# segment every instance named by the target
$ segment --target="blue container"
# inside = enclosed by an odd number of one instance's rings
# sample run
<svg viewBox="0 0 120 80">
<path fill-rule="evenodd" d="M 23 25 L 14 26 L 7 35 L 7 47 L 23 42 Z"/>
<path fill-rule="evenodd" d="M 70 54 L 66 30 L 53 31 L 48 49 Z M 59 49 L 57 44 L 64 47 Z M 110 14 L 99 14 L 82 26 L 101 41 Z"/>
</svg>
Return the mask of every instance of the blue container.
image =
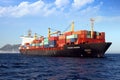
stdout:
<svg viewBox="0 0 120 80">
<path fill-rule="evenodd" d="M 70 42 L 75 42 L 76 40 L 76 38 L 72 38 L 71 37 Z"/>
<path fill-rule="evenodd" d="M 45 48 L 48 48 L 50 46 L 48 45 L 44 45 Z"/>
<path fill-rule="evenodd" d="M 56 41 L 49 41 L 49 45 L 56 45 Z"/>
<path fill-rule="evenodd" d="M 56 41 L 49 41 L 49 47 L 55 47 L 56 45 Z"/>
<path fill-rule="evenodd" d="M 49 45 L 49 47 L 55 47 L 55 45 Z"/>
</svg>

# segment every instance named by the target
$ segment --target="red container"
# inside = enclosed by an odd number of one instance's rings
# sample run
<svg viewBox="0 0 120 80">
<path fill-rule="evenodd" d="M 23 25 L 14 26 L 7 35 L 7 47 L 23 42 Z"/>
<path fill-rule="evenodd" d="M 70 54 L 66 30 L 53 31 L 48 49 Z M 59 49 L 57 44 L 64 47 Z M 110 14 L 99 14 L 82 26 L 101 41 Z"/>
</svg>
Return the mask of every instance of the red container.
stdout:
<svg viewBox="0 0 120 80">
<path fill-rule="evenodd" d="M 61 41 L 57 44 L 58 46 L 59 47 L 63 47 L 66 43 Z"/>
<path fill-rule="evenodd" d="M 81 30 L 80 31 L 76 31 L 72 33 L 74 34 L 82 34 Z"/>
<path fill-rule="evenodd" d="M 36 40 L 36 43 L 41 43 L 41 40 Z"/>
<path fill-rule="evenodd" d="M 82 34 L 78 36 L 81 38 L 86 38 L 87 37 L 86 34 Z"/>
<path fill-rule="evenodd" d="M 97 39 L 100 39 L 100 36 L 96 36 Z"/>
<path fill-rule="evenodd" d="M 59 44 L 58 47 L 62 47 L 66 44 Z"/>
<path fill-rule="evenodd" d="M 62 40 L 58 40 L 57 43 L 58 47 L 64 47 L 62 46 L 66 44 L 66 40 L 64 39 L 60 39 Z"/>
<path fill-rule="evenodd" d="M 105 35 L 105 32 L 101 32 L 101 35 Z"/>
<path fill-rule="evenodd" d="M 27 46 L 31 45 L 29 43 L 25 43 L 26 47 Z"/>
<path fill-rule="evenodd" d="M 101 39 L 97 40 L 99 42 L 97 43 L 104 42 L 105 42 L 105 39 Z"/>
<path fill-rule="evenodd" d="M 101 32 L 101 36 L 103 40 L 105 37 L 105 32 Z"/>
<path fill-rule="evenodd" d="M 43 39 L 44 41 L 44 37 L 43 37 L 38 38 L 42 41 Z"/>
<path fill-rule="evenodd" d="M 35 46 L 31 46 L 31 49 L 35 49 L 36 47 Z"/>
<path fill-rule="evenodd" d="M 101 39 L 105 40 L 105 38 L 102 34 L 100 37 L 99 35 L 99 39 Z"/>
<path fill-rule="evenodd" d="M 36 43 L 36 40 L 33 40 L 32 43 Z"/>
<path fill-rule="evenodd" d="M 71 43 L 71 41 L 72 40 L 68 39 L 67 38 L 66 43 Z"/>
<path fill-rule="evenodd" d="M 86 30 L 81 30 L 81 34 L 87 34 L 88 31 Z"/>
<path fill-rule="evenodd" d="M 66 41 L 65 39 L 60 39 L 62 40 L 58 40 L 57 43 L 57 44 L 61 44 L 64 43 L 65 45 Z"/>
<path fill-rule="evenodd" d="M 73 32 L 71 31 L 67 32 L 66 32 L 63 34 L 67 36 L 72 35 Z"/>
<path fill-rule="evenodd" d="M 32 44 L 33 43 L 41 43 L 41 40 L 33 40 Z"/>
<path fill-rule="evenodd" d="M 99 35 L 99 39 L 103 39 L 105 38 L 101 35 L 100 37 Z"/>
<path fill-rule="evenodd" d="M 66 39 L 66 36 L 64 35 L 60 35 L 59 38 L 59 40 L 64 39 Z"/>
<path fill-rule="evenodd" d="M 51 41 L 58 40 L 58 37 L 52 36 L 48 39 Z"/>
<path fill-rule="evenodd" d="M 74 44 L 79 44 L 84 42 L 84 40 L 79 38 L 77 42 Z"/>
</svg>

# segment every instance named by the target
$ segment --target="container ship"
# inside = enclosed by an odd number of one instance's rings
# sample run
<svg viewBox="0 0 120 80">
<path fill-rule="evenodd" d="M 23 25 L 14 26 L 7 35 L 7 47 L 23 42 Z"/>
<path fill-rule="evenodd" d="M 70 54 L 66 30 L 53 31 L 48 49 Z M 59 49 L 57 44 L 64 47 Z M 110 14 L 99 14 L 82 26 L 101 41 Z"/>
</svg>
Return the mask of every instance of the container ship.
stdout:
<svg viewBox="0 0 120 80">
<path fill-rule="evenodd" d="M 91 30 L 80 30 L 74 31 L 74 22 L 71 23 L 71 30 L 67 31 L 63 33 L 62 33 L 59 31 L 51 32 L 51 28 L 48 28 L 48 36 L 46 37 L 42 36 L 38 36 L 36 33 L 32 36 L 30 29 L 27 36 L 21 36 L 22 40 L 22 43 L 20 47 L 19 46 L 20 53 L 25 55 L 42 56 L 46 56 L 63 57 L 102 57 L 106 56 L 104 55 L 105 53 L 112 43 L 113 42 L 106 42 L 105 39 L 105 32 L 102 32 L 94 31 L 94 19 L 90 19 L 91 23 Z"/>
</svg>

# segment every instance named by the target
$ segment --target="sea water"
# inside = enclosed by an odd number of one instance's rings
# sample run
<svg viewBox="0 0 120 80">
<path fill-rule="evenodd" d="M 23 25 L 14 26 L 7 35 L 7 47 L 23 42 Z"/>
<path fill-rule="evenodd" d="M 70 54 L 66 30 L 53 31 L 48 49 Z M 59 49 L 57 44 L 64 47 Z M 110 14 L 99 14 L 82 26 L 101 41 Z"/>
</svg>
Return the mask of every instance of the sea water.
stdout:
<svg viewBox="0 0 120 80">
<path fill-rule="evenodd" d="M 0 54 L 0 80 L 120 80 L 120 54 L 107 54 L 106 53 L 105 58 L 81 58 L 63 57 L 45 57 L 31 56 L 27 56 L 16 53 L 17 54 Z"/>
</svg>

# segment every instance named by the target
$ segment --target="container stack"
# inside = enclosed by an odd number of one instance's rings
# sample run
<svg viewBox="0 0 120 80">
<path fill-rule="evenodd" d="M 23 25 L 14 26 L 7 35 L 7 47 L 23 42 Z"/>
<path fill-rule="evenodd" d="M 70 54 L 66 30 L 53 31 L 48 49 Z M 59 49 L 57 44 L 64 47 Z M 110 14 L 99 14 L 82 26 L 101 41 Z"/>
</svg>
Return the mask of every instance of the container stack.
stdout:
<svg viewBox="0 0 120 80">
<path fill-rule="evenodd" d="M 103 32 L 99 32 L 101 33 L 97 33 L 96 39 L 97 38 L 99 42 L 105 42 L 105 33 Z"/>
<path fill-rule="evenodd" d="M 91 31 L 87 31 L 87 38 L 91 38 Z"/>
<path fill-rule="evenodd" d="M 61 35 L 57 38 L 60 40 L 57 41 L 58 47 L 63 47 L 66 43 L 66 36 L 65 35 Z"/>
<path fill-rule="evenodd" d="M 36 46 L 35 42 L 34 44 L 33 42 L 30 46 L 31 48 L 35 48 Z"/>
<path fill-rule="evenodd" d="M 94 31 L 93 34 L 93 38 L 91 38 L 91 31 L 85 30 L 81 30 L 77 31 L 73 32 L 74 31 L 65 32 L 64 34 L 57 36 L 52 36 L 48 38 L 47 36 L 47 38 L 41 37 L 38 39 L 33 40 L 32 43 L 26 43 L 25 46 L 27 48 L 34 48 L 32 49 L 37 48 L 48 48 L 63 47 L 65 45 L 78 44 L 82 44 L 80 43 L 84 44 L 89 43 L 105 42 L 105 33 L 103 32 L 98 32 Z"/>
<path fill-rule="evenodd" d="M 43 47 L 44 46 L 44 42 L 42 41 L 43 42 L 39 43 L 40 47 Z"/>
<path fill-rule="evenodd" d="M 53 37 L 55 36 L 49 38 L 49 47 L 56 47 L 57 45 L 57 43 L 56 43 L 58 39 L 58 37 Z"/>
<path fill-rule="evenodd" d="M 69 43 L 74 43 L 77 39 L 78 38 L 77 34 L 73 34 L 66 37 L 66 43 L 71 44 Z"/>
<path fill-rule="evenodd" d="M 103 32 L 99 33 L 98 31 L 97 35 L 97 39 L 104 39 L 105 37 L 105 33 Z"/>
<path fill-rule="evenodd" d="M 49 47 L 49 39 L 47 38 L 45 38 L 43 42 L 44 43 L 44 47 L 47 48 Z"/>
<path fill-rule="evenodd" d="M 81 30 L 79 36 L 79 38 L 86 38 L 87 36 L 87 32 L 89 31 L 85 30 Z"/>
<path fill-rule="evenodd" d="M 67 36 L 72 35 L 73 32 L 71 31 L 67 32 L 65 32 L 64 35 Z"/>
</svg>

